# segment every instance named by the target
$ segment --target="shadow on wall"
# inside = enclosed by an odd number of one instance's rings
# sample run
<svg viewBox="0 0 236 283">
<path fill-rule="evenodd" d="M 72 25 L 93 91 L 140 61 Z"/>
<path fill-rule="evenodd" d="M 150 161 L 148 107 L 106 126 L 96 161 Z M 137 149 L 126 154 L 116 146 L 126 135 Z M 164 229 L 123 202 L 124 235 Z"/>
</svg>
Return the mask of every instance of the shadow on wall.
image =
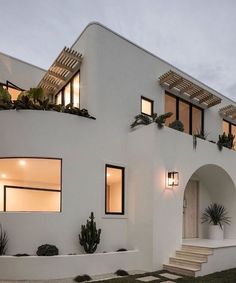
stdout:
<svg viewBox="0 0 236 283">
<path fill-rule="evenodd" d="M 236 238 L 236 187 L 232 179 L 226 171 L 222 168 L 216 165 L 209 164 L 201 167 L 192 175 L 186 187 L 187 188 L 190 181 L 197 181 L 199 190 L 198 197 L 198 208 L 199 212 L 197 222 L 198 220 L 198 234 L 199 238 L 208 238 L 208 224 L 201 224 L 201 216 L 206 207 L 211 203 L 217 203 L 221 204 L 225 207 L 228 212 L 228 214 L 231 218 L 231 225 L 225 225 L 225 238 Z"/>
</svg>

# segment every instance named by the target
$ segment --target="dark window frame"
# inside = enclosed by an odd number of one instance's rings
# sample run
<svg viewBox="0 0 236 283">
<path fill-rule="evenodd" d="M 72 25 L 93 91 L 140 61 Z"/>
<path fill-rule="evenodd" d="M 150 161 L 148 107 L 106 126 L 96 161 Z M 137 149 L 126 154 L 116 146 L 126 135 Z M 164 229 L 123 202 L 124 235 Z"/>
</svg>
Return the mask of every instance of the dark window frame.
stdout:
<svg viewBox="0 0 236 283">
<path fill-rule="evenodd" d="M 67 85 L 70 84 L 70 103 L 74 104 L 74 94 L 73 81 L 75 76 L 79 74 L 79 81 L 81 78 L 81 74 L 80 70 L 78 71 L 77 71 L 65 85 L 56 93 L 55 98 L 55 102 L 57 99 L 57 97 L 60 92 L 61 92 L 61 104 L 65 106 L 65 99 L 64 92 Z M 79 97 L 81 93 L 80 85 L 79 86 Z M 79 108 L 81 108 L 80 106 L 79 104 Z"/>
<path fill-rule="evenodd" d="M 192 135 L 192 116 L 192 110 L 194 107 L 199 110 L 201 111 L 201 131 L 204 132 L 204 114 L 204 109 L 194 104 L 179 97 L 173 94 L 166 91 L 165 94 L 166 95 L 168 95 L 174 98 L 175 98 L 176 104 L 176 114 L 175 119 L 178 120 L 179 120 L 179 103 L 180 101 L 185 103 L 189 105 L 189 132 L 188 134 Z"/>
<path fill-rule="evenodd" d="M 154 112 L 154 101 L 146 97 L 142 96 L 141 95 L 140 104 L 140 108 L 141 114 L 146 115 L 150 117 L 152 117 Z M 146 113 L 142 112 L 142 100 L 144 100 L 151 103 L 151 115 L 150 115 Z"/>
<path fill-rule="evenodd" d="M 105 215 L 125 215 L 125 167 L 113 165 L 111 164 L 105 164 Z M 121 193 L 122 191 L 122 195 L 121 202 L 122 200 L 121 207 L 122 207 L 121 212 L 108 212 L 107 209 L 107 168 L 109 168 L 120 169 L 122 173 L 122 181 L 121 179 L 122 188 Z"/>
<path fill-rule="evenodd" d="M 0 160 L 5 159 L 41 159 L 56 160 L 60 161 L 60 190 L 52 190 L 55 191 L 60 191 L 60 210 L 58 211 L 35 211 L 4 211 L 5 199 L 5 195 L 4 193 L 3 200 L 3 211 L 0 211 L 0 213 L 62 213 L 62 205 L 63 199 L 62 201 L 63 196 L 62 179 L 63 170 L 62 172 L 63 167 L 63 159 L 58 157 L 59 158 L 53 157 L 41 157 L 33 156 L 29 157 L 25 156 L 13 156 L 15 157 L 9 156 L 11 157 L 0 157 Z M 34 188 L 28 187 L 28 188 L 32 189 L 37 190 L 47 190 L 51 191 L 51 189 L 38 188 Z M 5 187 L 12 187 L 10 188 L 16 187 L 20 187 L 18 186 L 3 185 L 5 189 Z M 23 188 L 27 188 L 27 187 L 21 187 Z"/>
<path fill-rule="evenodd" d="M 235 125 L 234 123 L 229 121 L 225 119 L 222 120 L 227 123 L 228 123 L 229 129 L 229 133 L 232 134 L 232 125 L 236 127 L 236 123 Z"/>
</svg>

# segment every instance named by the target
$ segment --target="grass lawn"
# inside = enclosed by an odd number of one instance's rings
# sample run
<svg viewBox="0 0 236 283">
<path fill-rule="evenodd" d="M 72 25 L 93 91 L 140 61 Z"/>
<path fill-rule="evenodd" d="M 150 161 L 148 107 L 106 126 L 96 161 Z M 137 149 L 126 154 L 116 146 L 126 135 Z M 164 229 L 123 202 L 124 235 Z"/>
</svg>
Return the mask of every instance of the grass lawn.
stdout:
<svg viewBox="0 0 236 283">
<path fill-rule="evenodd" d="M 215 273 L 208 275 L 196 278 L 182 277 L 184 278 L 178 279 L 176 281 L 172 280 L 171 281 L 179 283 L 236 283 L 236 268 L 224 271 Z M 155 272 L 152 272 L 139 275 L 135 275 L 105 280 L 97 281 L 100 283 L 104 282 L 105 283 L 138 283 L 138 282 L 142 283 L 141 281 L 137 281 L 136 279 L 141 277 L 150 276 L 155 276 L 159 278 L 159 279 L 152 281 L 150 281 L 150 283 L 154 283 L 168 281 L 168 279 L 161 276 L 162 273 L 166 273 L 166 271 L 159 271 Z"/>
</svg>

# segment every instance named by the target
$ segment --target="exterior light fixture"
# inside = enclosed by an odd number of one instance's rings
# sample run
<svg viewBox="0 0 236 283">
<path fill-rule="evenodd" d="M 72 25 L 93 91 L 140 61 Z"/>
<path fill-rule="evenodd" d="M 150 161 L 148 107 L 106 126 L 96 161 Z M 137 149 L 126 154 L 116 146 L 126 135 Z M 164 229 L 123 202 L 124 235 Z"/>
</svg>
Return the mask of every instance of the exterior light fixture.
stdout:
<svg viewBox="0 0 236 283">
<path fill-rule="evenodd" d="M 174 186 L 178 186 L 179 184 L 179 172 L 173 171 L 172 172 L 168 172 L 167 181 L 167 187 L 169 187 L 173 188 Z"/>
</svg>

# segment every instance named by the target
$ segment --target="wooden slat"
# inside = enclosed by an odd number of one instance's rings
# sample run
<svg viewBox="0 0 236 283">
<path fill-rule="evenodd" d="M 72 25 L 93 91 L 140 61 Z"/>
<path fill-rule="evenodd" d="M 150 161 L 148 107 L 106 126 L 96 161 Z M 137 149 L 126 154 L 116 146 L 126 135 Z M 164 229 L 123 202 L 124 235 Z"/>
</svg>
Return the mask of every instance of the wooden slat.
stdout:
<svg viewBox="0 0 236 283">
<path fill-rule="evenodd" d="M 190 94 L 190 99 L 192 99 L 203 94 L 205 92 L 202 88 L 201 90 L 197 91 L 191 95 Z"/>
<path fill-rule="evenodd" d="M 171 89 L 178 86 L 182 81 L 183 83 L 183 78 L 181 78 L 177 80 L 169 85 L 169 89 Z"/>
<path fill-rule="evenodd" d="M 55 66 L 68 71 L 71 72 L 73 72 L 73 68 L 67 66 L 61 63 L 57 62 L 56 61 Z"/>
<path fill-rule="evenodd" d="M 54 77 L 62 81 L 66 81 L 66 78 L 65 77 L 61 75 L 56 73 L 57 72 L 51 71 L 49 69 L 48 73 L 49 75 Z"/>
</svg>

